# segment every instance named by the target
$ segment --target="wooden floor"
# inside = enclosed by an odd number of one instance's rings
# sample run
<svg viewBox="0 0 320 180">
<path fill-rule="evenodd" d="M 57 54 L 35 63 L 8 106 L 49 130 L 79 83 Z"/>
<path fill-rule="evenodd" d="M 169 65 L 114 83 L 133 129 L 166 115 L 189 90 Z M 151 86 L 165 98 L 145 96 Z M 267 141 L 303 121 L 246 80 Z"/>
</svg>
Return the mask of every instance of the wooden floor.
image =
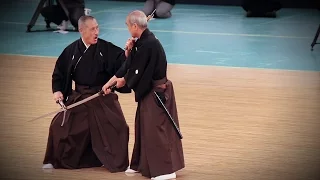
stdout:
<svg viewBox="0 0 320 180">
<path fill-rule="evenodd" d="M 320 72 L 285 71 L 254 69 L 214 67 L 179 65 L 169 65 L 168 76 L 174 83 L 182 132 L 184 136 L 183 143 L 185 155 L 186 168 L 177 173 L 179 180 L 238 180 L 243 179 L 248 180 L 255 179 L 264 180 L 289 179 L 314 180 L 319 179 L 320 175 Z M 78 179 L 103 180 L 140 180 L 147 179 L 138 175 L 128 176 L 123 173 L 112 174 L 101 168 L 77 170 L 59 170 L 45 171 L 41 170 L 48 132 L 48 127 L 52 117 L 48 117 L 31 123 L 26 121 L 59 108 L 52 100 L 51 87 L 51 75 L 55 60 L 52 58 L 0 55 L 0 81 L 1 85 L 0 94 L 0 106 L 2 118 L 0 126 L 1 140 L 1 176 L 5 179 L 67 179 L 74 180 Z M 132 94 L 128 95 L 120 95 L 120 101 L 130 128 L 130 140 L 129 147 L 131 156 L 133 141 L 133 124 L 136 105 Z"/>
</svg>

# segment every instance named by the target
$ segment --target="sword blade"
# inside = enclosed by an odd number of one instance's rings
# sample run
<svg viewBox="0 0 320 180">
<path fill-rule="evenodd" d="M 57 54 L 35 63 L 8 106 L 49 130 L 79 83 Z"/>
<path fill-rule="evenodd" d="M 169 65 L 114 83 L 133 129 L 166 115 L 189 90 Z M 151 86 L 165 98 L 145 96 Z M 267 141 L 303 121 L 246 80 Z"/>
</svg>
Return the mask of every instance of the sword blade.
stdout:
<svg viewBox="0 0 320 180">
<path fill-rule="evenodd" d="M 49 113 L 33 119 L 28 121 L 29 122 L 35 121 L 36 120 L 50 115 L 60 113 L 58 112 L 66 111 L 82 104 L 91 100 L 100 96 L 104 94 L 104 93 L 101 89 L 101 91 L 80 101 L 79 101 L 64 108 L 62 108 L 60 109 Z M 112 90 L 115 88 L 116 88 L 116 82 L 115 82 L 109 87 L 107 88 Z M 64 113 L 64 117 L 65 119 L 65 115 Z"/>
<path fill-rule="evenodd" d="M 60 109 L 55 111 L 54 111 L 41 116 L 28 121 L 28 122 L 32 122 L 38 119 L 40 119 L 50 115 L 56 114 L 65 110 L 61 109 Z"/>
<path fill-rule="evenodd" d="M 28 122 L 32 122 L 38 119 L 43 118 L 50 115 L 59 113 L 60 112 L 68 110 L 80 105 L 93 99 L 101 95 L 103 93 L 99 92 L 91 96 L 89 96 L 89 97 L 77 102 L 66 107 L 66 109 L 60 108 L 62 109 L 57 110 L 41 116 L 33 119 Z"/>
<path fill-rule="evenodd" d="M 67 111 L 68 110 L 75 107 L 80 105 L 93 99 L 98 97 L 104 93 L 101 92 L 99 92 L 95 94 L 84 99 L 77 102 L 66 107 Z"/>
<path fill-rule="evenodd" d="M 77 102 L 66 107 L 67 111 L 68 110 L 75 107 L 80 105 L 91 100 L 100 96 L 104 94 L 104 93 L 102 90 L 97 93 L 84 99 Z M 112 90 L 115 88 L 116 88 L 116 82 L 115 82 L 110 86 L 107 88 Z"/>
</svg>

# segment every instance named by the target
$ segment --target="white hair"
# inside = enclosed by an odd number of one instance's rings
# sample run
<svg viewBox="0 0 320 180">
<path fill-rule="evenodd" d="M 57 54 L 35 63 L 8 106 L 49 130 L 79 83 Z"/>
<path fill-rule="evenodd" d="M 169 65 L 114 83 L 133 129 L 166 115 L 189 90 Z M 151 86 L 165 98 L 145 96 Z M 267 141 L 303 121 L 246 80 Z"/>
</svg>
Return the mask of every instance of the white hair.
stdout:
<svg viewBox="0 0 320 180">
<path fill-rule="evenodd" d="M 80 17 L 78 21 L 78 28 L 83 28 L 88 20 L 92 20 L 96 19 L 92 16 L 86 15 L 84 15 Z"/>
<path fill-rule="evenodd" d="M 129 14 L 127 18 L 128 18 L 128 23 L 129 21 L 130 25 L 135 24 L 137 24 L 138 27 L 143 28 L 147 28 L 147 18 L 145 14 L 144 13 L 144 12 L 137 10 L 134 11 L 130 13 Z"/>
</svg>

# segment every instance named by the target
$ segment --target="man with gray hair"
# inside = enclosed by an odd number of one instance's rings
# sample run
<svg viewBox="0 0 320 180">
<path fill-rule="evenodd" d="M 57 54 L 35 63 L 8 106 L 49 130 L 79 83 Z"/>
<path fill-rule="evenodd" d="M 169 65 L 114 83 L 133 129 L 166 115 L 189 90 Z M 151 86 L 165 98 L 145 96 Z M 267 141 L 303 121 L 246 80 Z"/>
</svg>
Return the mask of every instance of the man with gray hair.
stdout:
<svg viewBox="0 0 320 180">
<path fill-rule="evenodd" d="M 125 171 L 129 165 L 128 150 L 129 132 L 129 128 L 126 122 L 120 105 L 118 99 L 118 95 L 113 92 L 107 95 L 98 97 L 66 111 L 66 115 L 59 113 L 54 117 L 50 126 L 47 147 L 43 164 L 43 168 L 58 168 L 73 169 L 95 167 L 103 166 L 111 172 L 116 172 Z M 124 62 L 126 58 L 123 50 L 110 42 L 98 38 L 99 31 L 99 27 L 95 18 L 91 16 L 82 16 L 78 22 L 81 37 L 66 47 L 58 58 L 56 62 L 52 76 L 52 84 L 53 98 L 55 102 L 59 101 L 68 106 L 99 92 L 108 81 L 114 75 Z M 130 93 L 131 89 L 124 87 L 115 89 L 121 93 Z M 75 90 L 72 89 L 72 80 L 75 84 Z"/>
<path fill-rule="evenodd" d="M 165 52 L 160 42 L 151 31 L 147 28 L 147 18 L 142 11 L 133 11 L 126 17 L 126 23 L 129 31 L 133 38 L 137 38 L 137 41 L 129 39 L 126 45 L 126 53 L 127 59 L 115 75 L 103 88 L 106 94 L 110 93 L 110 90 L 106 88 L 113 83 L 117 81 L 117 87 L 120 88 L 126 85 L 135 92 L 135 100 L 138 104 L 135 121 L 135 141 L 131 163 L 126 172 L 127 173 L 134 173 L 139 172 L 144 176 L 157 180 L 170 179 L 176 178 L 176 172 L 185 167 L 182 143 L 180 137 L 176 134 L 175 129 L 163 108 L 161 103 L 163 103 L 173 118 L 178 127 L 179 123 L 174 91 L 172 82 L 167 79 L 167 62 Z"/>
</svg>

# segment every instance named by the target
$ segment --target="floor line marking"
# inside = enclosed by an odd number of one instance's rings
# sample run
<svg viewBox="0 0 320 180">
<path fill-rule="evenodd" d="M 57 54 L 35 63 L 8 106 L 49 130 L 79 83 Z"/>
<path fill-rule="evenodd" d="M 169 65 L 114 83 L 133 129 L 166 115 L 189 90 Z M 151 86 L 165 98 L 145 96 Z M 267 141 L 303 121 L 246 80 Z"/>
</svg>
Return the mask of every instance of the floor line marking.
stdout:
<svg viewBox="0 0 320 180">
<path fill-rule="evenodd" d="M 167 64 L 173 65 L 190 66 L 203 67 L 207 67 L 207 68 L 211 67 L 220 68 L 227 68 L 242 69 L 246 69 L 251 70 L 249 69 L 259 70 L 263 70 L 280 71 L 296 72 L 313 73 L 320 73 L 320 71 L 316 70 L 296 70 L 288 69 L 274 68 L 270 68 L 252 67 L 246 67 L 230 66 L 226 66 L 210 65 L 192 64 L 174 63 L 169 63 Z M 40 58 L 54 58 L 55 60 L 59 57 L 55 56 L 50 56 L 32 55 L 16 54 L 12 53 L 0 53 L 0 55 L 15 56 L 22 56 Z"/>
<path fill-rule="evenodd" d="M 236 36 L 253 37 L 264 37 L 277 38 L 281 38 L 298 39 L 309 39 L 314 37 L 308 37 L 290 36 L 273 35 L 261 34 L 245 34 L 227 33 L 223 33 L 205 32 L 201 32 L 183 31 L 178 31 L 162 30 L 152 29 L 150 30 L 154 32 L 169 33 L 174 33 L 187 34 L 204 35 L 212 35 L 229 36 Z M 115 28 L 99 27 L 102 29 L 119 30 L 126 30 L 127 32 L 127 28 Z"/>
<path fill-rule="evenodd" d="M 234 36 L 253 37 L 262 37 L 277 38 L 296 39 L 312 39 L 315 37 L 292 36 L 273 35 L 261 34 L 246 34 L 228 33 L 224 33 L 206 32 L 199 32 L 185 31 L 181 31 L 173 30 L 175 31 L 167 30 L 152 29 L 153 32 L 168 33 L 175 33 L 186 34 L 205 35 L 211 35 L 230 36 Z M 2 21 L 1 23 L 13 24 L 22 25 L 28 25 L 28 23 L 18 22 L 14 22 Z M 111 28 L 103 27 L 103 26 L 99 28 L 101 29 L 118 30 L 122 30 L 127 31 L 127 28 L 119 28 L 113 27 L 115 28 Z M 40 23 L 37 25 L 46 25 L 41 23 Z"/>
<path fill-rule="evenodd" d="M 211 51 L 199 50 L 194 51 L 200 53 L 205 53 L 218 54 L 225 54 L 225 52 L 221 52 Z"/>
</svg>

